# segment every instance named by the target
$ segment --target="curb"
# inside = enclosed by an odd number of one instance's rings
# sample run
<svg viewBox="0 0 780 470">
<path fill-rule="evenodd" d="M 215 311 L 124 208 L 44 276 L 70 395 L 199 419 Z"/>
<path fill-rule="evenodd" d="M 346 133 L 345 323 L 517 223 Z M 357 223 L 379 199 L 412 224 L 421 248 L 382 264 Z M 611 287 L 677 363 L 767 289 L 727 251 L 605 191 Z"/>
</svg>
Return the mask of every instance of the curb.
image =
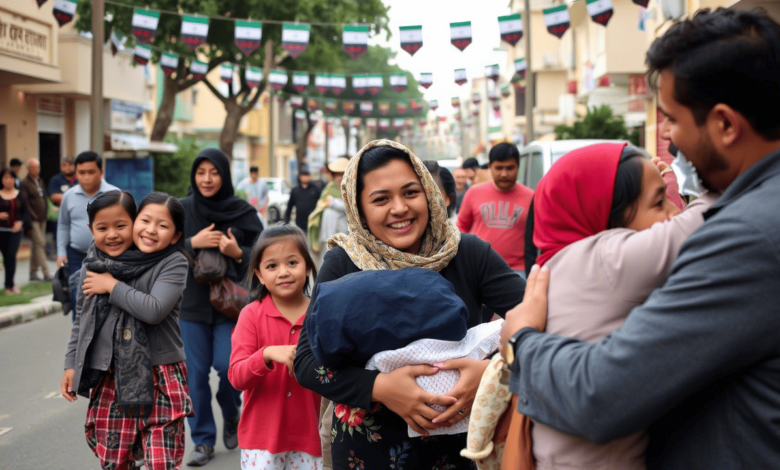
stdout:
<svg viewBox="0 0 780 470">
<path fill-rule="evenodd" d="M 50 301 L 38 302 L 30 304 L 22 305 L 12 311 L 0 313 L 0 329 L 15 325 L 32 321 L 43 317 L 62 312 L 62 303 L 51 300 Z"/>
</svg>

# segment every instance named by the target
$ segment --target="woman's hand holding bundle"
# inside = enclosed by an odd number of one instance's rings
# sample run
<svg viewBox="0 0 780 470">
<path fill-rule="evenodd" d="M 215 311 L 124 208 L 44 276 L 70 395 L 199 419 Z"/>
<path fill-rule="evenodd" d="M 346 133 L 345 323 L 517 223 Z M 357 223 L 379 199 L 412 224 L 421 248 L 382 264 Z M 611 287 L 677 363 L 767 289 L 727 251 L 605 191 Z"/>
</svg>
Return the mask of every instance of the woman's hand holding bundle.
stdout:
<svg viewBox="0 0 780 470">
<path fill-rule="evenodd" d="M 458 400 L 450 406 L 442 413 L 431 422 L 436 423 L 445 423 L 449 426 L 457 423 L 469 415 L 481 380 L 490 360 L 483 360 L 467 359 L 463 358 L 450 360 L 439 364 L 434 364 L 434 366 L 442 370 L 458 370 L 460 373 L 460 377 L 454 388 L 448 393 Z"/>
<path fill-rule="evenodd" d="M 193 249 L 215 248 L 219 247 L 221 241 L 224 236 L 221 232 L 214 230 L 215 224 L 212 224 L 205 228 L 192 237 L 191 242 Z"/>
</svg>

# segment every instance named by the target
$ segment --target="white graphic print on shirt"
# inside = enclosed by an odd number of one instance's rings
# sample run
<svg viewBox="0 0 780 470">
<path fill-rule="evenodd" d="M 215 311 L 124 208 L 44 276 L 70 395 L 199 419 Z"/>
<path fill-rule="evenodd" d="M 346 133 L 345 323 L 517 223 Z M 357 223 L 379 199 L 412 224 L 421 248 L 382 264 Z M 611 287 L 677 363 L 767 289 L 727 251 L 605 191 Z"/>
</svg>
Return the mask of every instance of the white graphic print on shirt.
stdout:
<svg viewBox="0 0 780 470">
<path fill-rule="evenodd" d="M 496 202 L 490 202 L 480 205 L 480 212 L 483 220 L 488 228 L 510 229 L 515 226 L 523 211 L 523 207 L 517 205 L 506 201 L 498 201 L 498 210 L 495 209 Z M 510 205 L 515 205 L 511 215 L 509 213 Z"/>
</svg>

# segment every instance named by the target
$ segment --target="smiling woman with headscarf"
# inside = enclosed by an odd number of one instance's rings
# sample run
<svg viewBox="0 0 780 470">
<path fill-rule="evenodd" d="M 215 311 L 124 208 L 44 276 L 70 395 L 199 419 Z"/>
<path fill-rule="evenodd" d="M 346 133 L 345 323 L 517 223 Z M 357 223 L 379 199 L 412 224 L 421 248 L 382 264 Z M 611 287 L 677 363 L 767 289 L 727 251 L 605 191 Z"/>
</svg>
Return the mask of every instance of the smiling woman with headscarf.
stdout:
<svg viewBox="0 0 780 470">
<path fill-rule="evenodd" d="M 199 466 L 207 463 L 213 451 L 216 439 L 216 427 L 211 406 L 212 398 L 209 383 L 210 370 L 213 366 L 221 379 L 216 396 L 224 417 L 223 436 L 227 449 L 237 447 L 237 428 L 240 415 L 240 393 L 229 384 L 227 375 L 231 350 L 231 332 L 236 323 L 212 307 L 209 296 L 209 286 L 196 282 L 190 268 L 181 308 L 180 323 L 185 350 L 190 392 L 196 415 L 188 419 L 192 439 L 196 447 L 187 460 L 188 465 Z M 193 162 L 191 177 L 192 193 L 181 201 L 186 211 L 185 234 L 185 246 L 194 256 L 202 249 L 218 249 L 228 260 L 227 277 L 235 281 L 243 279 L 243 266 L 248 265 L 253 243 L 262 230 L 262 225 L 255 210 L 250 204 L 234 195 L 229 162 L 223 152 L 217 149 L 204 149 Z"/>
</svg>

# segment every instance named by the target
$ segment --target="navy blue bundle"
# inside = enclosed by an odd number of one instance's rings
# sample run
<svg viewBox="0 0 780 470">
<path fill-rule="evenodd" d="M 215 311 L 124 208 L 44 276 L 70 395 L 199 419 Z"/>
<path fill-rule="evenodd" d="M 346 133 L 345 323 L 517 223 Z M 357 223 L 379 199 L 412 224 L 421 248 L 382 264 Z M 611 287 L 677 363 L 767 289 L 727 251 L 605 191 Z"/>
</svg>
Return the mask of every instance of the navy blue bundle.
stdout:
<svg viewBox="0 0 780 470">
<path fill-rule="evenodd" d="M 340 368 L 349 365 L 363 367 L 370 357 L 381 351 L 400 349 L 413 341 L 426 338 L 449 341 L 461 341 L 467 333 L 468 310 L 463 302 L 457 295 L 451 283 L 438 273 L 420 268 L 406 268 L 399 270 L 365 271 L 351 274 L 333 281 L 318 284 L 312 295 L 312 308 L 306 319 L 306 326 L 313 353 L 324 366 L 330 368 Z"/>
</svg>

